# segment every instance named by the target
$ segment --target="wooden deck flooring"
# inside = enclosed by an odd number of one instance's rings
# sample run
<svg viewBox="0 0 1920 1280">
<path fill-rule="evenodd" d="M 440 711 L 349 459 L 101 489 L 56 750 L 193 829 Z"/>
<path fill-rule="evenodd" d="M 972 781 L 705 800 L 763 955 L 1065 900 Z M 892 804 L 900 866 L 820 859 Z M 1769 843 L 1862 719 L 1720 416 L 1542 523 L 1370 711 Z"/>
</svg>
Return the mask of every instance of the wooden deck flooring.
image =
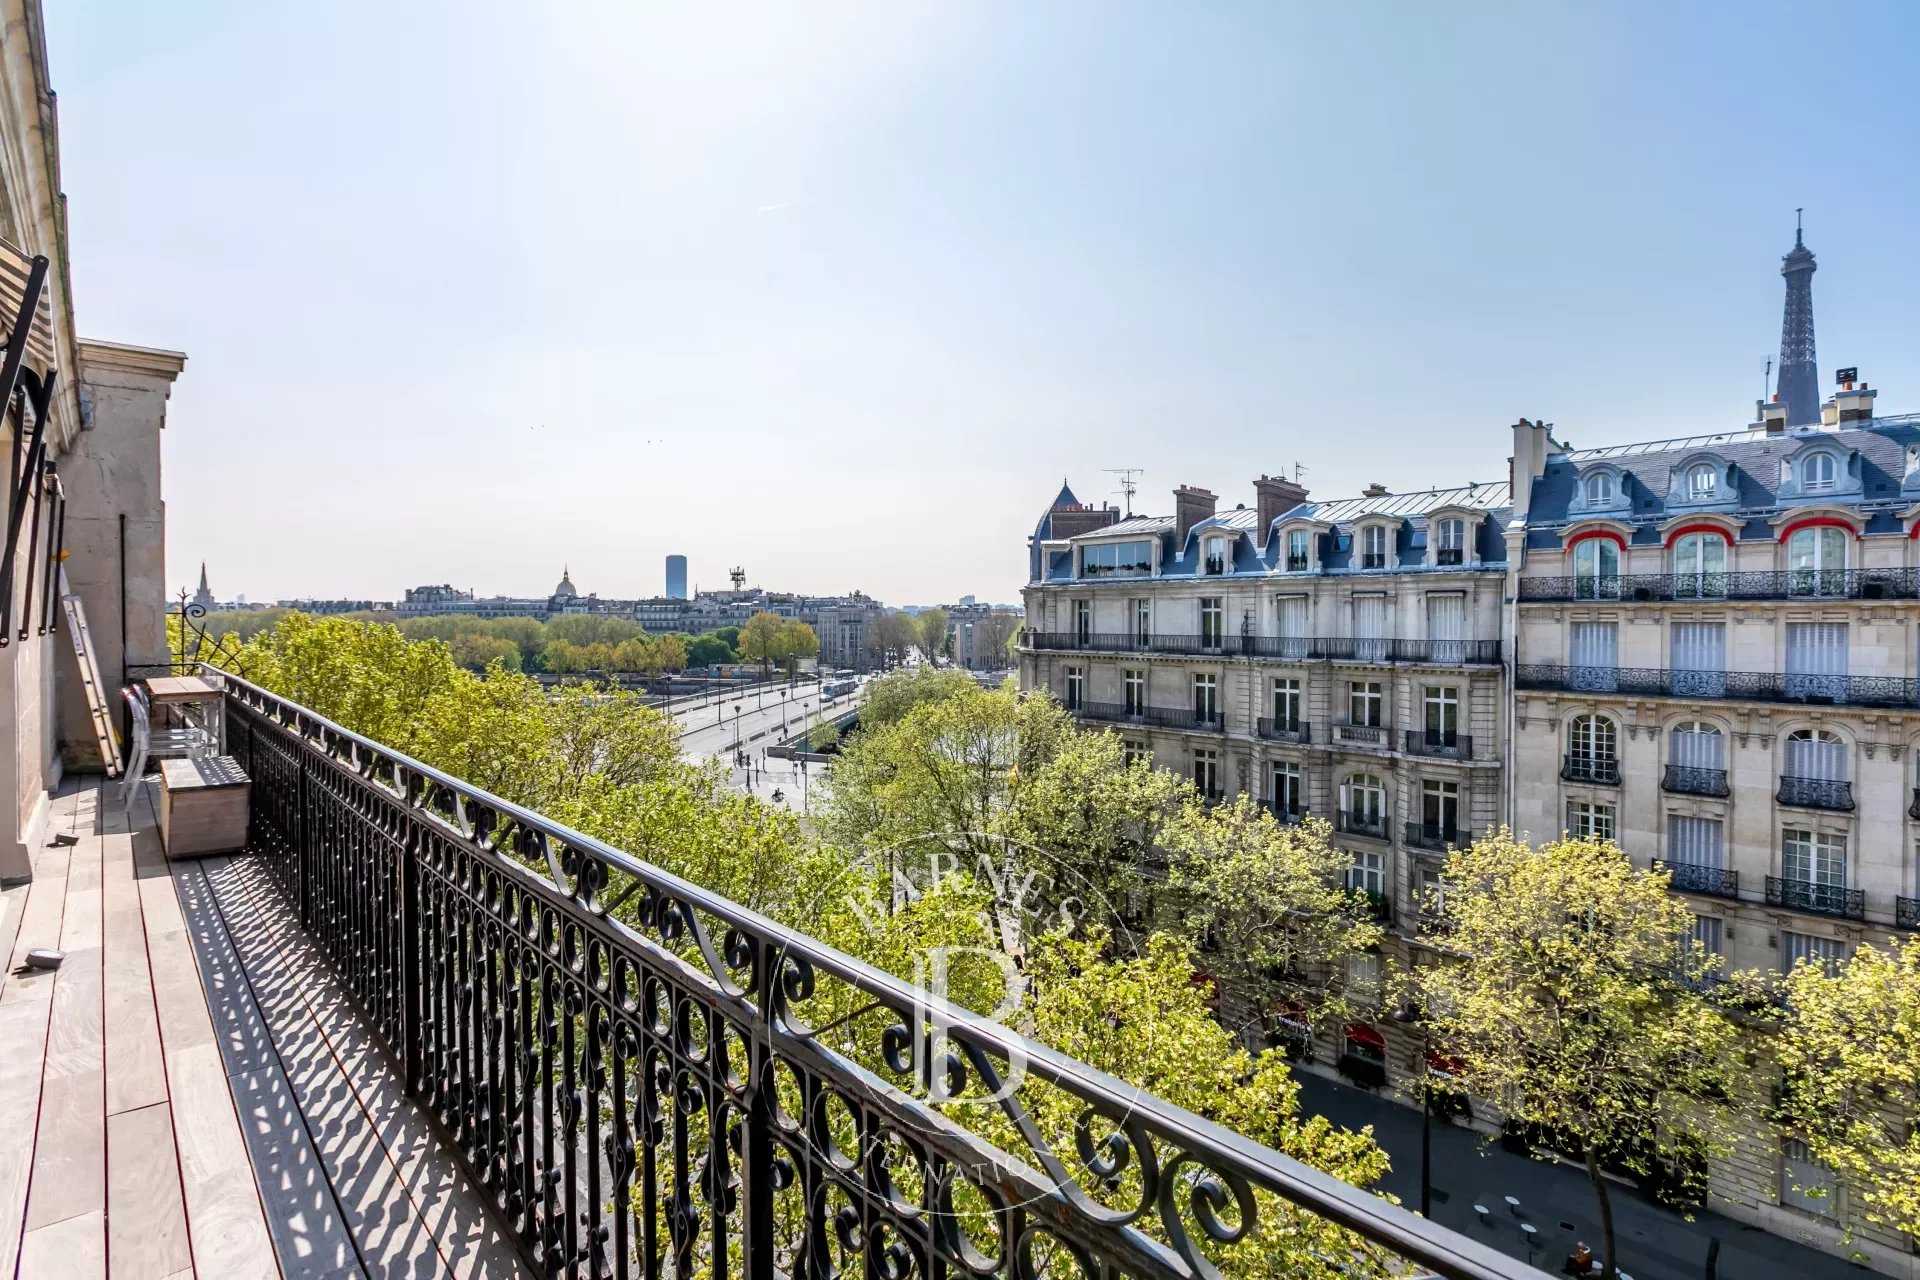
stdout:
<svg viewBox="0 0 1920 1280">
<path fill-rule="evenodd" d="M 137 799 L 130 824 L 120 813 L 116 789 L 82 784 L 57 796 L 48 830 L 73 839 L 35 853 L 33 880 L 0 896 L 0 1107 L 0 1278 L 175 1277 L 518 1277 L 528 1273 L 491 1221 L 259 871 L 247 856 L 169 863 L 162 853 L 150 802 Z M 35 947 L 58 947 L 67 958 L 53 973 L 23 970 L 23 955 Z"/>
</svg>

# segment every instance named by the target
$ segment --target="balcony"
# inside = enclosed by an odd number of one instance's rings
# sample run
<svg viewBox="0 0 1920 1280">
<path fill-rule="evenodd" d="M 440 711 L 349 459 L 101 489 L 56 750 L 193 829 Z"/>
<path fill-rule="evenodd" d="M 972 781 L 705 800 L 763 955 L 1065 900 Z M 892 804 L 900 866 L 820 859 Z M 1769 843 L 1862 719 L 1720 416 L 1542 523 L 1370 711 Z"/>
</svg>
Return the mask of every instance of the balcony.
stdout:
<svg viewBox="0 0 1920 1280">
<path fill-rule="evenodd" d="M 1260 718 L 1257 722 L 1257 735 L 1262 738 L 1273 741 L 1307 745 L 1311 740 L 1311 723 L 1304 720 L 1279 720 L 1271 718 Z"/>
<path fill-rule="evenodd" d="M 1331 726 L 1333 743 L 1385 749 L 1390 744 L 1389 731 L 1378 725 L 1338 723 Z"/>
<path fill-rule="evenodd" d="M 1809 913 L 1858 920 L 1865 919 L 1864 891 L 1794 879 L 1768 876 L 1765 883 L 1766 905 L 1787 908 Z"/>
<path fill-rule="evenodd" d="M 1192 656 L 1262 658 L 1293 662 L 1324 660 L 1441 665 L 1498 664 L 1502 648 L 1499 640 L 1372 639 L 1347 637 L 1290 637 L 1190 634 L 1142 635 L 1137 632 L 1049 631 L 1023 631 L 1022 643 L 1032 651 L 1116 653 L 1151 653 Z"/>
<path fill-rule="evenodd" d="M 1569 753 L 1563 756 L 1563 763 L 1560 775 L 1563 780 L 1580 784 L 1618 786 L 1621 780 L 1617 758 L 1580 755 Z"/>
<path fill-rule="evenodd" d="M 1669 793 L 1725 798 L 1730 794 L 1726 769 L 1667 764 L 1663 776 L 1662 788 Z"/>
<path fill-rule="evenodd" d="M 1087 702 L 1065 708 L 1079 719 L 1108 723 L 1219 733 L 1224 732 L 1224 718 L 1218 710 L 1209 713 L 1183 708 L 1134 707 L 1123 704 Z"/>
<path fill-rule="evenodd" d="M 1439 733 L 1423 730 L 1409 730 L 1404 733 L 1404 751 L 1409 754 L 1434 758 L 1462 760 L 1470 759 L 1473 753 L 1471 736 L 1463 734 Z"/>
<path fill-rule="evenodd" d="M 357 1272 L 363 1257 L 390 1269 L 514 1276 L 698 1274 L 720 1258 L 743 1280 L 816 1273 L 808 1251 L 847 1235 L 843 1203 L 861 1206 L 860 1239 L 906 1242 L 916 1274 L 1022 1275 L 1024 1250 L 1063 1247 L 1097 1271 L 1165 1280 L 1211 1272 L 1227 1246 L 1204 1231 L 1164 1234 L 1150 1185 L 1133 1212 L 1097 1209 L 1098 1186 L 1076 1181 L 1071 1133 L 1052 1133 L 1036 1100 L 1094 1118 L 1148 1170 L 1192 1169 L 1240 1205 L 1233 1230 L 1260 1239 L 1272 1202 L 1337 1221 L 1401 1260 L 1405 1271 L 1462 1280 L 1526 1280 L 1531 1268 L 965 1011 L 939 1006 L 915 987 L 622 852 L 429 768 L 248 684 L 227 680 L 227 745 L 251 777 L 252 841 L 243 855 L 167 863 L 143 808 L 130 839 L 116 804 L 86 787 L 60 797 L 54 818 L 78 843 L 39 851 L 15 949 L 67 944 L 62 970 L 5 974 L 5 998 L 53 1011 L 20 1023 L 6 1053 L 38 1055 L 23 1114 L 41 1117 L 32 1168 L 0 1186 L 0 1223 L 16 1241 L 28 1202 L 81 1187 L 61 1169 L 97 1167 L 95 1230 L 122 1204 L 142 1234 L 122 1241 L 156 1272 L 232 1276 Z M 899 1139 L 891 1150 L 919 1187 L 984 1176 L 997 1206 L 980 1239 L 929 1229 L 924 1204 L 873 1184 L 874 1168 L 826 1149 L 800 1099 L 820 1100 L 858 1134 Z M 1044 1158 L 1000 1149 L 918 1088 L 920 1062 L 950 1049 L 954 1061 L 1012 1084 L 999 1109 L 1017 1119 Z M 829 1040 L 807 1024 L 829 983 L 877 1015 Z M 68 1232 L 26 1230 L 21 1274 L 66 1274 Z M 55 1064 L 88 1055 L 104 1077 L 73 1091 Z M 100 972 L 138 998 L 98 1014 Z"/>
<path fill-rule="evenodd" d="M 1785 775 L 1780 777 L 1776 800 L 1778 804 L 1796 807 L 1838 811 L 1853 811 L 1855 804 L 1850 782 Z"/>
<path fill-rule="evenodd" d="M 1896 906 L 1895 915 L 1896 927 L 1905 930 L 1920 930 L 1920 898 L 1900 896 L 1895 899 Z"/>
<path fill-rule="evenodd" d="M 1384 809 L 1374 811 L 1341 809 L 1335 811 L 1335 830 L 1342 834 L 1366 837 L 1383 841 L 1389 839 L 1389 822 Z"/>
<path fill-rule="evenodd" d="M 1563 576 L 1521 578 L 1518 600 L 1533 603 L 1615 600 L 1631 602 L 1678 602 L 1816 599 L 1920 599 L 1920 570 L 1907 567 L 1824 571 L 1750 571 L 1680 574 L 1632 574 L 1603 578 Z"/>
<path fill-rule="evenodd" d="M 1670 888 L 1677 891 L 1738 900 L 1738 872 L 1721 868 L 1653 859 L 1652 866 L 1653 870 L 1667 872 L 1670 877 Z"/>
<path fill-rule="evenodd" d="M 1404 828 L 1404 843 L 1411 848 L 1443 852 L 1451 848 L 1465 848 L 1473 844 L 1474 834 L 1471 830 L 1440 823 L 1408 822 Z"/>
<path fill-rule="evenodd" d="M 1556 691 L 1678 698 L 1687 700 L 1720 699 L 1815 705 L 1833 705 L 1920 709 L 1920 680 L 1899 677 L 1795 674 L 1774 672 L 1719 672 L 1572 666 L 1552 664 L 1525 664 L 1516 668 L 1515 687 L 1519 690 Z"/>
<path fill-rule="evenodd" d="M 1302 805 L 1269 798 L 1262 803 L 1271 815 L 1282 825 L 1296 825 L 1308 816 L 1308 810 Z"/>
<path fill-rule="evenodd" d="M 1357 892 L 1365 897 L 1368 915 L 1374 920 L 1390 924 L 1393 918 L 1391 898 L 1385 891 L 1356 884 L 1349 881 L 1347 887 L 1350 892 Z"/>
</svg>

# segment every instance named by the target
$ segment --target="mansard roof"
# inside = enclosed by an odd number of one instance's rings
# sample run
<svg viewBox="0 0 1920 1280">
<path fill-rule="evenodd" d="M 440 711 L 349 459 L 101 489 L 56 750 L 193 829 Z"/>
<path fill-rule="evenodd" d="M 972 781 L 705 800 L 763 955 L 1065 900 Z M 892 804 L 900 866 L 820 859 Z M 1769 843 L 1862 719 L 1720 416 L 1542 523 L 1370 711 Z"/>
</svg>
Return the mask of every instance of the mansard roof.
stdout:
<svg viewBox="0 0 1920 1280">
<path fill-rule="evenodd" d="M 1279 518 L 1280 522 L 1302 519 L 1334 524 L 1348 523 L 1370 516 L 1414 518 L 1445 508 L 1458 508 L 1496 513 L 1511 506 L 1511 488 L 1506 481 L 1474 483 L 1451 488 L 1303 503 L 1283 513 Z"/>
<path fill-rule="evenodd" d="M 1576 508 L 1581 478 L 1603 465 L 1624 477 L 1627 502 L 1610 514 L 1634 525 L 1660 522 L 1670 515 L 1702 509 L 1696 504 L 1671 501 L 1676 469 L 1707 458 L 1732 465 L 1735 493 L 1711 508 L 1744 516 L 1811 504 L 1873 507 L 1912 501 L 1911 489 L 1903 500 L 1908 450 L 1920 444 L 1920 414 L 1878 418 L 1842 429 L 1800 428 L 1775 433 L 1754 429 L 1549 454 L 1543 474 L 1534 484 L 1526 517 L 1528 526 L 1558 526 L 1584 514 Z M 1858 471 L 1834 492 L 1801 494 L 1796 485 L 1782 481 L 1782 464 L 1821 447 L 1831 448 L 1842 465 L 1858 454 Z"/>
</svg>

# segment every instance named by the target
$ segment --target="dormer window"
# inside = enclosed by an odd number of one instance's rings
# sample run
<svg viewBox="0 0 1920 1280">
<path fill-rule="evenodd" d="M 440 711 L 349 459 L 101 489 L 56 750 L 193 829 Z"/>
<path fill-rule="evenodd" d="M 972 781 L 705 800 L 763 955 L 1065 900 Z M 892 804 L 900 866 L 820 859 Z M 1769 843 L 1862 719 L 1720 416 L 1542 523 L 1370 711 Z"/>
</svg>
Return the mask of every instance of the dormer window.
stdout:
<svg viewBox="0 0 1920 1280">
<path fill-rule="evenodd" d="M 1816 452 L 1807 456 L 1802 463 L 1802 491 L 1809 493 L 1831 491 L 1836 485 L 1836 467 L 1834 455 L 1826 452 Z"/>
<path fill-rule="evenodd" d="M 1613 478 L 1610 473 L 1600 472 L 1588 476 L 1585 481 L 1585 501 L 1588 506 L 1603 506 L 1613 502 L 1614 490 Z"/>
<path fill-rule="evenodd" d="M 1361 569 L 1381 569 L 1387 567 L 1387 530 L 1385 526 L 1376 524 L 1364 527 L 1360 532 L 1361 552 Z"/>
<path fill-rule="evenodd" d="M 1709 463 L 1697 463 L 1687 471 L 1687 494 L 1690 501 L 1699 502 L 1713 500 L 1718 494 L 1718 478 L 1717 469 Z"/>
<path fill-rule="evenodd" d="M 1435 564 L 1443 566 L 1456 566 L 1464 564 L 1465 550 L 1465 521 L 1450 517 L 1438 521 L 1434 529 L 1435 545 Z"/>
<path fill-rule="evenodd" d="M 1223 575 L 1226 570 L 1228 541 L 1223 538 L 1206 538 L 1203 543 L 1204 555 L 1203 572 L 1208 575 Z"/>
<path fill-rule="evenodd" d="M 1082 549 L 1082 575 L 1086 577 L 1111 576 L 1145 576 L 1151 573 L 1152 561 L 1152 542 L 1143 540 L 1089 545 Z"/>
<path fill-rule="evenodd" d="M 1293 529 L 1286 534 L 1285 569 L 1289 572 L 1304 572 L 1310 568 L 1310 531 L 1305 529 Z"/>
</svg>

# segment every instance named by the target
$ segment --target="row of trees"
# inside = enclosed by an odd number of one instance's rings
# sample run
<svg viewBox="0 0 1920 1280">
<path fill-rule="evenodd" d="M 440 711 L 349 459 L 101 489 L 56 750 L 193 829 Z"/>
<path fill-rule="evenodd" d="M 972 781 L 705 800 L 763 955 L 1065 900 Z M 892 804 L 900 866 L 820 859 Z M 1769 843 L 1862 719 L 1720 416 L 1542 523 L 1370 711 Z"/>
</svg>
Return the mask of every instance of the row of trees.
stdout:
<svg viewBox="0 0 1920 1280">
<path fill-rule="evenodd" d="M 1126 758 L 1117 736 L 1083 730 L 1050 699 L 981 688 L 961 673 L 919 667 L 878 680 L 831 770 L 827 801 L 814 826 L 730 792 L 717 773 L 680 762 L 671 723 L 623 695 L 565 689 L 553 697 L 500 665 L 479 676 L 461 669 L 444 641 L 409 642 L 392 628 L 293 617 L 246 646 L 250 673 L 331 717 L 624 848 L 904 978 L 923 976 L 944 947 L 1008 961 L 954 970 L 948 996 L 977 1010 L 1003 1009 L 1014 973 L 1024 996 L 1005 1018 L 1060 1050 L 1363 1187 L 1387 1167 L 1373 1139 L 1300 1115 L 1285 1054 L 1231 1028 L 1221 1011 L 1253 1008 L 1326 1029 L 1396 1008 L 1415 1012 L 1447 1074 L 1430 1083 L 1490 1100 L 1531 1135 L 1588 1163 L 1605 1222 L 1605 1170 L 1724 1150 L 1743 1124 L 1777 1124 L 1842 1174 L 1870 1222 L 1920 1231 L 1920 1142 L 1905 1125 L 1920 1101 L 1920 943 L 1896 954 L 1865 951 L 1835 976 L 1804 967 L 1789 977 L 1785 1003 L 1749 975 L 1725 975 L 1691 945 L 1692 918 L 1656 873 L 1639 871 L 1610 843 L 1564 840 L 1533 849 L 1501 832 L 1453 855 L 1427 916 L 1454 959 L 1395 972 L 1349 961 L 1376 954 L 1383 937 L 1362 896 L 1343 887 L 1348 858 L 1320 821 L 1283 826 L 1249 798 L 1208 806 L 1186 780 Z M 1347 1233 L 1261 1196 L 1258 1231 L 1213 1255 L 1227 1276 L 1389 1274 L 1390 1266 Z M 894 1080 L 878 1049 L 886 1019 L 855 992 L 823 980 L 801 1013 L 829 1047 Z M 1123 1194 L 1075 1159 L 1078 1111 L 1042 1092 L 1031 1101 L 1038 1135 L 1100 1195 Z M 1032 1163 L 1031 1139 L 975 1106 L 957 1119 Z"/>
</svg>

